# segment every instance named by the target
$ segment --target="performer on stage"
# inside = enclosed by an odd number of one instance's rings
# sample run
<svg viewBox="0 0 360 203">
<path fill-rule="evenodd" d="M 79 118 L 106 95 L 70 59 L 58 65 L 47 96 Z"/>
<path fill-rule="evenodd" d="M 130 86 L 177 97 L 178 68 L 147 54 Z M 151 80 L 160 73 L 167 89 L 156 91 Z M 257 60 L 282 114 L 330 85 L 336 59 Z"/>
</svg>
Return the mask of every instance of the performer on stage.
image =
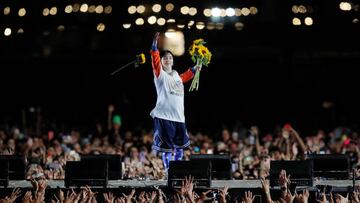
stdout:
<svg viewBox="0 0 360 203">
<path fill-rule="evenodd" d="M 200 69 L 202 65 L 190 68 L 179 76 L 177 71 L 173 70 L 174 57 L 171 51 L 166 50 L 160 55 L 157 45 L 160 35 L 160 33 L 156 33 L 152 45 L 151 53 L 152 61 L 152 66 L 154 75 L 154 79 L 157 95 L 157 100 L 155 108 L 151 111 L 150 115 L 152 116 L 154 123 L 154 140 L 152 148 L 157 151 L 162 152 L 162 158 L 166 172 L 169 169 L 169 160 L 181 160 L 183 156 L 183 149 L 189 146 L 190 142 L 185 123 L 184 106 L 184 87 L 183 83 L 190 81 L 193 78 L 197 68 Z"/>
</svg>

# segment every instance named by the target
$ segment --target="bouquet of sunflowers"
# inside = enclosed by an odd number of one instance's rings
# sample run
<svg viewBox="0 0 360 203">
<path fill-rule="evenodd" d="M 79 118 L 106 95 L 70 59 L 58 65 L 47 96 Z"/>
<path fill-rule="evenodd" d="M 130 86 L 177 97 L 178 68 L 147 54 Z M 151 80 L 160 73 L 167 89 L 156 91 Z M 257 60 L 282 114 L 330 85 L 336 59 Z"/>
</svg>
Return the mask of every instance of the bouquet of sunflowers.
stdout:
<svg viewBox="0 0 360 203">
<path fill-rule="evenodd" d="M 189 49 L 189 52 L 191 56 L 192 61 L 195 63 L 196 61 L 196 67 L 201 67 L 202 67 L 202 65 L 208 66 L 209 62 L 210 63 L 212 55 L 208 48 L 203 45 L 206 43 L 203 39 L 198 39 L 194 41 L 193 42 Z M 199 68 L 197 68 L 196 71 L 195 75 L 191 84 L 189 91 L 193 91 L 194 89 L 198 90 L 199 84 L 200 72 Z"/>
</svg>

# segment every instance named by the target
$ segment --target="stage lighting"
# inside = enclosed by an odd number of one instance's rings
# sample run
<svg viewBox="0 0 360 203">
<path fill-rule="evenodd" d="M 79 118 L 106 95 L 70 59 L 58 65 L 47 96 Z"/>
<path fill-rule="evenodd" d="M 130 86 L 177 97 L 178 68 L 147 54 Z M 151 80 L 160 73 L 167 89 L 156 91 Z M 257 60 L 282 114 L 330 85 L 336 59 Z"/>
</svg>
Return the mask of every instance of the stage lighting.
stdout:
<svg viewBox="0 0 360 203">
<path fill-rule="evenodd" d="M 136 6 L 129 6 L 128 11 L 129 14 L 134 14 L 135 13 L 137 9 L 136 10 Z"/>
<path fill-rule="evenodd" d="M 313 24 L 313 19 L 310 17 L 306 17 L 304 21 L 305 25 L 310 26 Z"/>
<path fill-rule="evenodd" d="M 11 28 L 6 28 L 4 31 L 4 35 L 6 36 L 10 36 L 12 31 L 11 32 Z"/>
<path fill-rule="evenodd" d="M 161 11 L 161 5 L 159 4 L 154 4 L 152 8 L 153 12 L 157 13 Z"/>
<path fill-rule="evenodd" d="M 18 12 L 18 14 L 21 18 L 22 17 L 26 15 L 26 9 L 24 8 L 20 8 Z"/>
</svg>

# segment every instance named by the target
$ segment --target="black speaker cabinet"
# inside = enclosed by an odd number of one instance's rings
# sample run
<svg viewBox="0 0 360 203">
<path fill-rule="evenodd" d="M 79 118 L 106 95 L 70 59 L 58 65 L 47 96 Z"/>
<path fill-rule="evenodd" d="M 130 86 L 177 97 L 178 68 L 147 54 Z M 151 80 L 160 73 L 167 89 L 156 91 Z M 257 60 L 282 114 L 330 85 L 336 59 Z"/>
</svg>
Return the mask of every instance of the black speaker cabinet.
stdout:
<svg viewBox="0 0 360 203">
<path fill-rule="evenodd" d="M 2 186 L 6 188 L 8 186 L 9 180 L 9 164 L 8 160 L 2 159 L 0 159 L 0 186 Z"/>
<path fill-rule="evenodd" d="M 293 160 L 289 161 L 271 161 L 270 164 L 270 186 L 279 186 L 279 175 L 281 170 L 285 170 L 287 175 L 291 174 L 291 182 L 297 185 L 298 186 L 313 186 L 313 161 L 311 160 Z"/>
<path fill-rule="evenodd" d="M 108 164 L 107 160 L 94 158 L 95 159 L 91 159 L 79 161 L 70 161 L 66 162 L 65 173 L 65 187 L 76 186 L 100 186 L 107 187 L 108 179 Z"/>
<path fill-rule="evenodd" d="M 313 160 L 313 163 L 314 177 L 319 177 L 327 179 L 349 179 L 350 173 L 350 160 L 348 156 L 349 155 L 341 154 L 309 154 L 311 155 L 307 155 L 307 159 L 312 160 Z"/>
<path fill-rule="evenodd" d="M 208 160 L 192 160 L 188 161 L 170 161 L 169 169 L 168 174 L 168 187 L 173 188 L 179 188 L 182 186 L 182 182 L 186 179 L 184 178 L 190 176 L 194 177 L 195 187 L 198 188 L 207 188 L 211 186 L 211 162 Z"/>
<path fill-rule="evenodd" d="M 206 154 L 193 154 L 190 156 L 190 160 L 209 160 L 211 163 L 212 169 L 211 171 L 212 179 L 221 180 L 228 180 L 232 179 L 232 175 L 231 160 L 229 155 L 225 154 L 218 155 Z"/>
<path fill-rule="evenodd" d="M 25 158 L 24 156 L 12 155 L 0 155 L 0 160 L 5 160 L 3 161 L 8 162 L 8 172 L 9 180 L 24 180 L 25 178 L 25 173 L 26 169 L 25 162 Z"/>
<path fill-rule="evenodd" d="M 108 165 L 108 180 L 117 180 L 122 179 L 122 167 L 121 156 L 119 155 L 102 154 L 100 155 L 87 155 L 81 156 L 81 161 L 85 161 L 91 159 L 102 159 L 107 161 Z"/>
</svg>

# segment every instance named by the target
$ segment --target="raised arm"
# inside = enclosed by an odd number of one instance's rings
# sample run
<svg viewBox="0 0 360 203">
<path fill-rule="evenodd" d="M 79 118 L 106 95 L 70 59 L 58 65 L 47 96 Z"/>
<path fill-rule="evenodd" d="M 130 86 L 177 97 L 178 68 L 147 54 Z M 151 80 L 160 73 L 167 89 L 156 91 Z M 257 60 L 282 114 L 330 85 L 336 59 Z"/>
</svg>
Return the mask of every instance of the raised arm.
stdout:
<svg viewBox="0 0 360 203">
<path fill-rule="evenodd" d="M 183 83 L 185 83 L 192 79 L 194 76 L 198 68 L 199 71 L 201 71 L 201 65 L 199 66 L 195 66 L 190 68 L 179 76 L 181 77 Z"/>
<path fill-rule="evenodd" d="M 160 37 L 160 33 L 158 32 L 157 32 L 154 37 L 152 44 L 152 47 L 150 52 L 152 60 L 152 66 L 154 73 L 157 76 L 155 77 L 159 77 L 161 68 L 160 58 L 160 54 L 157 47 L 157 44 Z"/>
<path fill-rule="evenodd" d="M 191 67 L 193 68 L 190 68 L 179 76 L 181 77 L 183 83 L 185 83 L 192 79 L 193 78 L 196 71 L 195 67 Z"/>
</svg>

